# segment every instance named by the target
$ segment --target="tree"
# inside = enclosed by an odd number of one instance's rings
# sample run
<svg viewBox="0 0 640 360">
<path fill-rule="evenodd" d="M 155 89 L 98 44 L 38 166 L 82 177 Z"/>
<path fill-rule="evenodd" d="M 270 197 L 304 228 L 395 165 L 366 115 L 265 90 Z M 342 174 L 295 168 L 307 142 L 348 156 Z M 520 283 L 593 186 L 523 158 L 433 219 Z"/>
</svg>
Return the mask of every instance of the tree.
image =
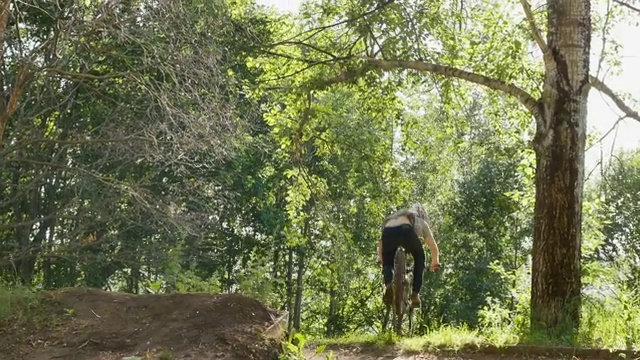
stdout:
<svg viewBox="0 0 640 360">
<path fill-rule="evenodd" d="M 121 3 L 72 1 L 62 3 L 32 0 L 24 2 L 2 1 L 6 8 L 2 20 L 2 92 L 0 158 L 0 270 L 7 279 L 51 287 L 82 285 L 104 287 L 117 277 L 128 291 L 136 292 L 154 278 L 175 276 L 175 258 L 187 240 L 197 243 L 215 225 L 220 206 L 231 187 L 223 187 L 221 176 L 214 177 L 222 162 L 241 146 L 250 125 L 248 118 L 258 113 L 258 104 L 242 99 L 241 86 L 256 75 L 246 70 L 245 55 L 270 32 L 258 30 L 259 36 L 246 33 L 245 28 L 256 29 L 267 23 L 250 11 L 236 14 L 226 1 L 177 2 L 131 1 Z"/>
<path fill-rule="evenodd" d="M 526 18 L 525 24 L 512 22 L 508 5 L 480 3 L 415 2 L 407 1 L 362 1 L 357 3 L 342 1 L 309 2 L 302 11 L 306 18 L 305 31 L 275 44 L 268 50 L 270 56 L 278 55 L 288 60 L 288 66 L 281 70 L 293 69 L 298 73 L 312 67 L 323 68 L 307 84 L 318 92 L 336 84 L 358 83 L 364 77 L 373 85 L 372 73 L 385 73 L 407 80 L 409 71 L 471 82 L 516 98 L 535 121 L 535 135 L 531 143 L 536 155 L 534 235 L 531 304 L 531 324 L 553 330 L 565 324 L 576 330 L 580 320 L 581 278 L 580 274 L 582 205 L 587 106 L 587 97 L 592 86 L 606 95 L 629 117 L 640 121 L 640 115 L 626 104 L 620 96 L 598 79 L 590 75 L 590 60 L 592 20 L 590 0 L 548 0 L 546 7 L 546 41 L 536 15 L 526 0 L 520 2 Z M 534 70 L 536 63 L 527 59 L 527 45 L 532 38 L 542 54 L 542 69 Z"/>
</svg>

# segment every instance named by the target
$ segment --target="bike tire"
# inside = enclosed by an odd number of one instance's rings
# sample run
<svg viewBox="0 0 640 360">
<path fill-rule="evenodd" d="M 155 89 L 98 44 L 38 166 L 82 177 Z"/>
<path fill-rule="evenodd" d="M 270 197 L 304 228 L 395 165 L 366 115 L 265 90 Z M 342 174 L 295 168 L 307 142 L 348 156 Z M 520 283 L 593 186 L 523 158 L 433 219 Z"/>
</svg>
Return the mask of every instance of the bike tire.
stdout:
<svg viewBox="0 0 640 360">
<path fill-rule="evenodd" d="M 385 307 L 382 324 L 381 332 L 383 332 L 384 333 L 387 329 L 389 323 L 391 311 L 391 305 L 386 305 Z"/>
<path fill-rule="evenodd" d="M 407 335 L 409 336 L 413 336 L 414 329 L 415 325 L 414 321 L 415 319 L 414 313 L 415 315 L 415 313 L 414 309 L 410 307 L 409 309 L 408 318 L 408 326 Z"/>
<path fill-rule="evenodd" d="M 404 284 L 406 269 L 406 253 L 403 248 L 399 248 L 396 252 L 394 260 L 394 277 L 393 281 L 394 291 L 394 322 L 393 320 L 395 332 L 399 335 L 401 335 L 402 329 L 402 324 L 405 311 L 405 284 Z"/>
</svg>

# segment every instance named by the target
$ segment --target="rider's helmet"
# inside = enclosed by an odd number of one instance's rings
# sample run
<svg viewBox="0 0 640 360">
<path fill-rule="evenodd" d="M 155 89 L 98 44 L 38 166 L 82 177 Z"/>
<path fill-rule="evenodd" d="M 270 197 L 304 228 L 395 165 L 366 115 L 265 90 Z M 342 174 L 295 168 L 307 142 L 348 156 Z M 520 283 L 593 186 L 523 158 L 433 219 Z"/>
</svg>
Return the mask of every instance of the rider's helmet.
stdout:
<svg viewBox="0 0 640 360">
<path fill-rule="evenodd" d="M 408 210 L 414 213 L 425 221 L 427 222 L 429 221 L 427 212 L 426 211 L 424 207 L 421 203 L 414 203 Z"/>
</svg>

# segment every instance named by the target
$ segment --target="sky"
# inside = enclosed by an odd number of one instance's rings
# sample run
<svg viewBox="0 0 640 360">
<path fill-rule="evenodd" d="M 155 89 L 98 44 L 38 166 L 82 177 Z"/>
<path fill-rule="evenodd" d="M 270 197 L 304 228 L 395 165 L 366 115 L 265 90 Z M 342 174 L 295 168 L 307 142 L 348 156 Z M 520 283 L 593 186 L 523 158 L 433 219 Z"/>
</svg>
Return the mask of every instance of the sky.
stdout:
<svg viewBox="0 0 640 360">
<path fill-rule="evenodd" d="M 640 43 L 637 39 L 640 32 L 640 27 L 631 25 L 626 21 L 617 24 L 613 29 L 611 36 L 620 44 L 622 49 L 618 54 L 621 61 L 621 67 L 617 70 L 618 74 L 609 74 L 605 71 L 606 76 L 599 76 L 608 86 L 618 93 L 629 93 L 638 103 L 633 108 L 640 113 Z M 626 119 L 621 121 L 613 131 L 600 142 L 592 146 L 586 153 L 586 173 L 589 174 L 598 164 L 601 158 L 606 163 L 610 157 L 612 150 L 640 148 L 640 122 L 630 119 Z M 588 105 L 588 133 L 596 132 L 600 134 L 598 138 L 610 131 L 622 114 L 612 101 L 596 90 L 592 89 L 589 96 Z M 297 12 L 302 0 L 256 0 L 260 4 L 274 7 L 280 11 Z M 592 58 L 592 75 L 596 72 L 598 58 Z M 594 38 L 600 35 L 594 32 Z"/>
</svg>

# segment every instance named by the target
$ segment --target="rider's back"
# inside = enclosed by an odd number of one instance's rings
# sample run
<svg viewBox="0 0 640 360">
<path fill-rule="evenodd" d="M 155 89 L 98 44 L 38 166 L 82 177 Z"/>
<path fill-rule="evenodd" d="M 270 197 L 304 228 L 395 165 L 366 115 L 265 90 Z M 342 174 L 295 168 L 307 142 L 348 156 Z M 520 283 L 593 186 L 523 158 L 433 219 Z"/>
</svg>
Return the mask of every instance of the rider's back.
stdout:
<svg viewBox="0 0 640 360">
<path fill-rule="evenodd" d="M 416 213 L 410 210 L 400 210 L 388 216 L 383 222 L 382 227 L 390 227 L 399 226 L 405 224 L 410 224 L 414 229 L 419 238 L 426 239 L 429 231 L 429 227 L 426 221 L 418 216 Z"/>
</svg>

